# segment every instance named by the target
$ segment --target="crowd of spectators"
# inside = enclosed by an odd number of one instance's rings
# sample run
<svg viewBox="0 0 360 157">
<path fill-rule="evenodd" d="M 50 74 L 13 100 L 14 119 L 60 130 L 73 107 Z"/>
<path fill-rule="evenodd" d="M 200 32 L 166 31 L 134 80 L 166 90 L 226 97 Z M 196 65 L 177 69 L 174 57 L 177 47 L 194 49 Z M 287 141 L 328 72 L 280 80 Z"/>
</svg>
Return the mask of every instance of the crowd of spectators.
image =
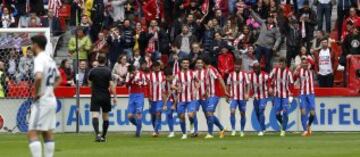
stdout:
<svg viewBox="0 0 360 157">
<path fill-rule="evenodd" d="M 76 49 L 79 52 L 79 79 L 81 85 L 86 86 L 88 70 L 97 65 L 97 57 L 101 54 L 106 54 L 109 60 L 108 65 L 112 68 L 113 76 L 117 81 L 121 82 L 126 74 L 128 65 L 132 64 L 136 67 L 146 71 L 153 62 L 160 62 L 163 68 L 176 65 L 183 58 L 191 58 L 192 68 L 197 57 L 210 56 L 212 65 L 216 67 L 224 78 L 234 69 L 234 61 L 241 59 L 244 70 L 250 71 L 252 62 L 256 60 L 260 63 L 265 71 L 269 72 L 274 65 L 274 60 L 280 56 L 285 56 L 288 68 L 295 69 L 300 63 L 301 59 L 304 55 L 312 62 L 317 73 L 318 84 L 323 87 L 329 87 L 333 86 L 334 73 L 337 69 L 337 64 L 346 66 L 346 56 L 360 54 L 360 20 L 359 13 L 360 5 L 359 0 L 294 0 L 290 1 L 270 0 L 62 0 L 60 4 L 71 6 L 71 15 L 67 25 L 77 27 L 68 43 L 69 58 L 62 61 L 60 67 L 61 74 L 64 79 L 61 85 L 68 86 L 74 86 L 74 72 L 77 64 L 73 64 L 76 59 Z M 50 27 L 53 35 L 58 35 L 67 30 L 61 27 L 57 15 L 58 10 L 44 9 L 42 0 L 2 0 L 1 24 L 2 28 L 17 27 Z M 5 61 L 0 62 L 0 78 L 6 74 L 8 78 L 20 80 L 29 76 L 17 74 L 27 68 L 20 67 L 28 62 L 31 55 L 20 58 L 15 56 Z M 342 55 L 336 58 L 331 47 L 332 44 L 338 44 L 342 49 Z M 337 16 L 337 21 L 333 26 L 331 20 L 331 16 Z M 335 37 L 329 38 L 333 29 L 338 32 Z M 76 36 L 78 40 L 78 47 L 76 48 Z M 335 5 L 337 12 L 332 12 Z"/>
</svg>

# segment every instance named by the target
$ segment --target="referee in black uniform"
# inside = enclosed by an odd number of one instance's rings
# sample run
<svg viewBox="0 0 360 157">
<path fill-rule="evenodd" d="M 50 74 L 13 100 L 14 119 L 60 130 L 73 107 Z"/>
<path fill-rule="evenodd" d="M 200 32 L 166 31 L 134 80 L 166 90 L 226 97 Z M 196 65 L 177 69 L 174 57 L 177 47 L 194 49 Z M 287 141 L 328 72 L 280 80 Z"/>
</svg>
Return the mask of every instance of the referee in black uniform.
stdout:
<svg viewBox="0 0 360 157">
<path fill-rule="evenodd" d="M 107 131 L 109 126 L 109 114 L 108 114 L 111 110 L 111 99 L 110 90 L 114 96 L 113 101 L 116 105 L 116 86 L 113 82 L 112 79 L 111 69 L 105 66 L 107 59 L 103 54 L 98 57 L 99 66 L 94 68 L 90 70 L 89 74 L 88 79 L 90 83 L 92 92 L 91 99 L 91 106 L 90 110 L 92 114 L 92 122 L 96 137 L 95 142 L 105 142 L 106 138 Z M 103 131 L 100 135 L 99 128 L 99 122 L 100 108 L 102 112 L 103 126 Z"/>
</svg>

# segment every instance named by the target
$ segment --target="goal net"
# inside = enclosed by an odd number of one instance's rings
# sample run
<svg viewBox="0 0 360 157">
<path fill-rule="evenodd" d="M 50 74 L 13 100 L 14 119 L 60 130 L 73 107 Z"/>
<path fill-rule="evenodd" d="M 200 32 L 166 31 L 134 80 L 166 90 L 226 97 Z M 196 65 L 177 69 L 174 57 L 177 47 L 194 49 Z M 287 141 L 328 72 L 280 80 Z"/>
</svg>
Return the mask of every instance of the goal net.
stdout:
<svg viewBox="0 0 360 157">
<path fill-rule="evenodd" d="M 53 56 L 52 46 L 50 40 L 50 28 L 13 28 L 11 29 L 0 29 L 0 132 L 27 132 L 27 123 L 31 101 L 31 97 L 33 89 L 33 77 L 34 59 L 34 55 L 31 49 L 31 37 L 35 35 L 41 34 L 45 35 L 48 40 L 45 52 L 52 56 Z"/>
</svg>

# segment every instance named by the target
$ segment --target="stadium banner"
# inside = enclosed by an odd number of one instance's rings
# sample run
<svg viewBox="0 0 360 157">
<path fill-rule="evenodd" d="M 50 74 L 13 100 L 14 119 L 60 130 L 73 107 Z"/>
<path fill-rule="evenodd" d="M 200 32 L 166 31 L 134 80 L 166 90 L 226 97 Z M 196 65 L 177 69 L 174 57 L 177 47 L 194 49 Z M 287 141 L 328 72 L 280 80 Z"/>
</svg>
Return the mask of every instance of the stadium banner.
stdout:
<svg viewBox="0 0 360 157">
<path fill-rule="evenodd" d="M 360 97 L 322 97 L 316 99 L 316 118 L 313 127 L 313 131 L 360 131 Z M 27 132 L 27 122 L 29 115 L 30 104 L 28 100 L 22 99 L 0 99 L 0 132 L 9 132 L 9 130 L 15 132 Z M 57 132 L 75 132 L 76 126 L 76 98 L 70 98 L 68 99 L 59 99 L 57 106 Z M 127 117 L 127 98 L 118 98 L 117 105 L 113 105 L 113 109 L 110 115 L 110 131 L 134 131 L 135 127 L 131 125 Z M 80 131 L 87 132 L 92 131 L 91 115 L 90 110 L 90 98 L 80 98 Z M 290 104 L 288 130 L 291 131 L 302 131 L 298 99 L 294 99 L 294 101 Z M 245 131 L 258 131 L 259 125 L 254 110 L 252 99 L 247 102 L 247 108 L 246 115 L 247 121 Z M 229 117 L 230 112 L 229 105 L 222 97 L 218 106 L 216 113 L 223 124 L 226 128 L 231 129 Z M 267 131 L 279 130 L 271 100 L 269 100 L 265 112 Z M 143 131 L 152 131 L 151 120 L 149 110 L 149 103 L 146 99 L 145 103 L 143 121 Z M 205 117 L 200 108 L 198 114 L 200 131 L 206 131 L 207 129 Z M 168 129 L 165 117 L 163 113 L 162 120 L 162 130 L 167 131 Z M 240 130 L 240 123 L 239 114 L 237 110 L 237 118 L 236 129 Z M 179 120 L 176 118 L 176 131 L 180 131 Z"/>
</svg>

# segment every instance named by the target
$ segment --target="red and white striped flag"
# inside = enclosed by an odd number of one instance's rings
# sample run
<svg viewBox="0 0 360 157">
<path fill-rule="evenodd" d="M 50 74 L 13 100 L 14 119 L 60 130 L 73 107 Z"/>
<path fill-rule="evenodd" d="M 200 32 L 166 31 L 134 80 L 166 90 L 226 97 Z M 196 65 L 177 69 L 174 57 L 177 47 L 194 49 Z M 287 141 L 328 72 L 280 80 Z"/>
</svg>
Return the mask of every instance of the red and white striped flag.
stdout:
<svg viewBox="0 0 360 157">
<path fill-rule="evenodd" d="M 204 0 L 204 1 L 201 6 L 201 11 L 203 14 L 207 14 L 209 7 L 209 0 Z"/>
<path fill-rule="evenodd" d="M 57 17 L 58 17 L 60 8 L 61 8 L 62 4 L 61 0 L 49 0 L 48 5 L 49 7 L 49 11 L 50 9 L 53 11 L 53 15 Z"/>
</svg>

